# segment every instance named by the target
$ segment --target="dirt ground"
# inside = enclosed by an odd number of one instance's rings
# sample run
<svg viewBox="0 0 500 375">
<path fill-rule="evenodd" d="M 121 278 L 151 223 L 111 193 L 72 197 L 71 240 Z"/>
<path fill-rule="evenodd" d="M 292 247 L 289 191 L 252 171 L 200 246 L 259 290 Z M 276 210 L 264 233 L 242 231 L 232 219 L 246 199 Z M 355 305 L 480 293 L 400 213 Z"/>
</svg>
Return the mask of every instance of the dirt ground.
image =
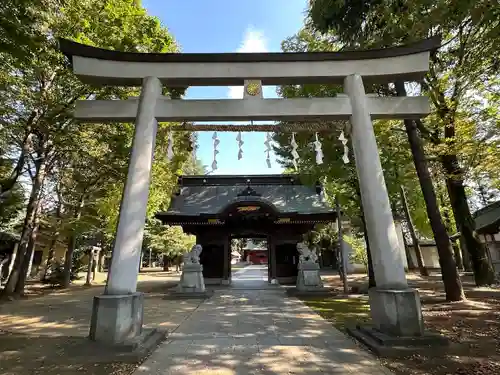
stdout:
<svg viewBox="0 0 500 375">
<path fill-rule="evenodd" d="M 108 349 L 104 350 L 86 340 L 93 296 L 103 293 L 103 281 L 91 287 L 76 285 L 69 290 L 51 291 L 39 285 L 29 285 L 27 298 L 0 304 L 0 375 L 21 375 L 50 374 L 73 375 L 77 374 L 112 375 L 131 374 L 143 358 L 125 357 Z M 416 355 L 399 359 L 382 359 L 383 364 L 399 375 L 421 375 L 476 374 L 487 375 L 500 374 L 500 288 L 475 288 L 471 276 L 463 276 L 464 287 L 468 298 L 467 302 L 453 303 L 445 302 L 439 274 L 433 274 L 425 279 L 415 274 L 409 274 L 408 278 L 411 286 L 419 290 L 422 298 L 423 312 L 427 329 L 440 332 L 450 338 L 453 344 L 443 353 L 430 356 Z M 172 331 L 198 306 L 199 300 L 181 301 L 175 304 L 163 298 L 165 290 L 177 284 L 179 274 L 156 271 L 140 274 L 139 289 L 146 293 L 145 326 Z M 307 300 L 308 304 L 340 329 L 351 323 L 369 321 L 369 309 L 366 296 L 358 294 L 347 297 Z M 324 275 L 325 284 L 342 292 L 342 285 L 337 275 Z M 366 284 L 366 277 L 352 274 L 349 278 L 349 286 L 357 288 Z"/>
<path fill-rule="evenodd" d="M 433 355 L 415 355 L 399 359 L 382 359 L 383 364 L 399 375 L 421 375 L 476 374 L 487 375 L 500 374 L 500 288 L 476 288 L 471 275 L 463 275 L 462 280 L 468 301 L 449 303 L 444 300 L 444 292 L 439 274 L 435 273 L 425 279 L 414 273 L 408 276 L 410 286 L 420 291 L 426 328 L 431 331 L 440 332 L 451 340 L 451 346 L 441 353 L 437 352 Z M 322 316 L 332 321 L 338 328 L 343 329 L 346 324 L 369 320 L 369 309 L 367 299 L 359 295 L 342 298 L 307 301 Z M 333 287 L 342 293 L 342 285 L 338 276 L 325 276 L 325 284 Z M 365 276 L 355 275 L 349 277 L 349 286 L 359 287 L 368 283 Z"/>
<path fill-rule="evenodd" d="M 131 374 L 144 359 L 136 356 L 125 355 L 92 343 L 87 339 L 93 296 L 103 293 L 103 284 L 99 283 L 91 287 L 76 285 L 67 290 L 52 291 L 41 285 L 33 284 L 28 287 L 26 298 L 0 304 L 0 375 L 30 375 L 47 374 L 70 375 L 80 374 L 99 375 L 118 375 Z M 173 304 L 163 298 L 166 290 L 176 285 L 180 276 L 176 273 L 158 272 L 140 274 L 138 290 L 145 293 L 145 314 L 144 318 L 145 328 L 159 328 L 168 332 L 174 330 L 199 305 L 200 301 L 183 301 Z"/>
</svg>

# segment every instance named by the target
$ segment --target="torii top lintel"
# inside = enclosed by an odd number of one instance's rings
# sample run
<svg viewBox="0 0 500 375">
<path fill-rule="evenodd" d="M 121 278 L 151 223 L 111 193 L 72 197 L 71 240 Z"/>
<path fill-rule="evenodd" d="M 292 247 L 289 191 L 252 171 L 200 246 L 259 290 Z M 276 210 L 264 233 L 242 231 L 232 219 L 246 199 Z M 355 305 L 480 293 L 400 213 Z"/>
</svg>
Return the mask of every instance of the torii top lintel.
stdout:
<svg viewBox="0 0 500 375">
<path fill-rule="evenodd" d="M 121 85 L 140 86 L 144 76 L 156 76 L 167 86 L 222 86 L 243 85 L 244 80 L 254 79 L 261 80 L 263 85 L 301 84 L 310 83 L 341 83 L 345 77 L 355 73 L 361 75 L 366 82 L 377 83 L 388 83 L 400 78 L 409 81 L 417 81 L 423 78 L 428 69 L 430 53 L 441 45 L 441 37 L 437 36 L 415 43 L 391 48 L 340 52 L 263 53 L 145 53 L 123 52 L 103 49 L 77 43 L 69 40 L 60 39 L 60 50 L 71 59 L 74 72 L 83 82 L 100 85 Z"/>
</svg>

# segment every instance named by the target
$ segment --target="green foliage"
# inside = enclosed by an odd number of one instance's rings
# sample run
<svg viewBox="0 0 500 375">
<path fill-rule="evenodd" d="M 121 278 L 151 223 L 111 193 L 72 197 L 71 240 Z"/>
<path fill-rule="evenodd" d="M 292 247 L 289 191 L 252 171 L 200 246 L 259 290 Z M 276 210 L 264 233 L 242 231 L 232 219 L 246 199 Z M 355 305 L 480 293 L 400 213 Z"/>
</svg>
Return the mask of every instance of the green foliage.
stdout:
<svg viewBox="0 0 500 375">
<path fill-rule="evenodd" d="M 231 251 L 235 251 L 239 253 L 240 253 L 241 256 L 243 254 L 243 250 L 247 244 L 247 239 L 232 239 L 231 242 Z"/>
<path fill-rule="evenodd" d="M 500 96 L 498 51 L 500 36 L 500 6 L 498 2 L 488 0 L 474 1 L 439 1 L 418 0 L 407 2 L 390 0 L 360 1 L 312 0 L 310 4 L 308 15 L 308 26 L 312 29 L 332 37 L 345 48 L 366 48 L 391 46 L 423 39 L 438 34 L 443 36 L 442 46 L 439 51 L 431 56 L 430 72 L 423 83 L 422 89 L 431 99 L 433 111 L 420 128 L 421 134 L 431 142 L 427 146 L 428 154 L 435 157 L 457 156 L 462 170 L 454 175 L 438 166 L 434 166 L 441 174 L 453 179 L 464 179 L 474 188 L 478 186 L 489 191 L 495 190 L 498 194 L 500 169 L 500 129 L 499 100 Z"/>
<path fill-rule="evenodd" d="M 352 253 L 349 256 L 351 262 L 364 265 L 366 268 L 368 265 L 368 259 L 365 241 L 364 238 L 354 235 L 344 235 L 343 238 L 346 243 L 349 244 L 352 249 Z"/>
<path fill-rule="evenodd" d="M 338 235 L 337 230 L 334 223 L 329 223 L 327 224 L 320 224 L 316 225 L 314 229 L 308 233 L 306 235 L 304 239 L 308 246 L 312 248 L 314 247 L 319 248 L 323 250 L 334 251 L 338 249 Z"/>
<path fill-rule="evenodd" d="M 104 237 L 104 247 L 109 248 L 115 231 L 122 190 L 126 176 L 134 128 L 133 124 L 84 124 L 73 120 L 74 101 L 84 99 L 122 99 L 139 93 L 138 88 L 116 87 L 92 87 L 82 83 L 72 73 L 68 59 L 59 52 L 57 39 L 64 38 L 104 48 L 136 52 L 178 52 L 178 47 L 173 37 L 156 17 L 149 16 L 137 0 L 37 0 L 31 1 L 4 1 L 0 6 L 0 54 L 2 61 L 0 68 L 0 161 L 10 160 L 6 168 L 1 162 L 0 185 L 2 199 L 0 217 L 0 226 L 10 221 L 19 208 L 18 201 L 4 201 L 8 189 L 11 197 L 20 197 L 16 183 L 27 172 L 33 177 L 39 174 L 43 188 L 33 186 L 25 195 L 42 200 L 39 206 L 45 232 L 66 242 L 73 237 Z M 176 157 L 170 162 L 166 160 L 167 125 L 159 123 L 148 208 L 148 219 L 152 218 L 156 212 L 167 208 L 177 179 L 177 171 L 185 169 L 184 174 L 201 170 L 199 162 L 193 159 L 184 141 L 191 135 L 186 132 L 174 134 Z M 164 88 L 164 94 L 180 97 L 184 90 Z M 27 211 L 26 216 L 32 221 L 32 215 Z M 33 223 L 24 226 L 29 230 Z"/>
<path fill-rule="evenodd" d="M 46 27 L 52 12 L 65 2 L 64 0 L 13 0 L 0 2 L 0 55 L 7 54 L 17 59 L 25 59 L 33 57 L 36 50 L 43 41 Z"/>
<path fill-rule="evenodd" d="M 315 154 L 311 144 L 314 139 L 314 134 L 306 133 L 299 133 L 295 136 L 300 157 L 298 171 L 303 177 L 306 183 L 313 184 L 318 180 L 323 181 L 327 195 L 332 205 L 332 199 L 338 195 L 342 209 L 356 230 L 363 231 L 360 207 L 361 203 L 358 192 L 357 174 L 351 147 L 350 164 L 344 164 L 342 160 L 344 149 L 338 138 L 345 125 L 343 122 L 336 122 L 331 125 L 339 130 L 320 134 L 325 163 L 321 165 L 315 164 Z M 390 199 L 396 213 L 402 215 L 403 211 L 399 191 L 400 183 L 408 187 L 408 197 L 411 207 L 415 212 L 415 225 L 422 236 L 429 236 L 431 232 L 428 223 L 422 195 L 420 189 L 415 189 L 418 183 L 405 133 L 402 130 L 401 125 L 394 121 L 375 121 L 374 128 L 379 146 L 380 155 Z M 338 44 L 332 43 L 329 36 L 321 36 L 306 29 L 302 29 L 298 34 L 284 41 L 281 46 L 285 52 L 299 52 L 338 49 Z M 343 90 L 340 86 L 328 85 L 295 85 L 279 87 L 278 91 L 284 98 L 301 97 L 333 97 Z M 275 140 L 278 144 L 275 150 L 284 168 L 293 169 L 289 134 L 275 134 Z"/>
<path fill-rule="evenodd" d="M 166 255 L 171 258 L 181 255 L 190 250 L 195 243 L 195 236 L 184 234 L 182 228 L 178 226 L 168 226 L 162 225 L 160 221 L 155 219 L 153 219 L 148 221 L 146 228 L 145 239 L 145 243 L 148 248 L 150 248 L 157 253 Z"/>
</svg>

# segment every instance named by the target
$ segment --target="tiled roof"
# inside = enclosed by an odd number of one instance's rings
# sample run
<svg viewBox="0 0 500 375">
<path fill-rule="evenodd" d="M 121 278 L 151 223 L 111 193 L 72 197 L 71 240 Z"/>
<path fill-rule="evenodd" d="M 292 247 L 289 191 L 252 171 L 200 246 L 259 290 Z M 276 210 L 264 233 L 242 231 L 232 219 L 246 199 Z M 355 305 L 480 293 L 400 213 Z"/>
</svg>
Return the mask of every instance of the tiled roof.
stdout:
<svg viewBox="0 0 500 375">
<path fill-rule="evenodd" d="M 174 196 L 167 212 L 158 214 L 157 216 L 164 214 L 173 215 L 196 216 L 203 214 L 217 214 L 233 203 L 249 201 L 262 203 L 273 206 L 280 213 L 314 214 L 329 213 L 335 211 L 324 202 L 313 187 L 302 185 L 296 176 L 236 176 L 211 176 L 202 178 L 184 178 L 179 196 Z M 244 193 L 250 187 L 252 196 Z"/>
<path fill-rule="evenodd" d="M 473 215 L 475 219 L 476 230 L 481 233 L 498 233 L 500 225 L 500 201 L 497 201 L 477 211 Z"/>
</svg>

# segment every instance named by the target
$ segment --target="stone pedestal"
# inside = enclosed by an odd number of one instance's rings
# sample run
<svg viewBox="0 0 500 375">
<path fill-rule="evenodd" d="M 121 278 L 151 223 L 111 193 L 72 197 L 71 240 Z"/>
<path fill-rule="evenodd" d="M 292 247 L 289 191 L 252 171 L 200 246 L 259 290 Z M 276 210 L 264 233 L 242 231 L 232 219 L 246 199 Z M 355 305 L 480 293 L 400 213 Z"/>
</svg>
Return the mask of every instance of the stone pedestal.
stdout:
<svg viewBox="0 0 500 375">
<path fill-rule="evenodd" d="M 182 273 L 180 282 L 177 288 L 177 293 L 205 293 L 205 285 L 203 276 L 202 272 L 204 267 L 200 264 L 185 264 Z"/>
<path fill-rule="evenodd" d="M 144 298 L 143 293 L 136 293 L 125 295 L 102 295 L 94 297 L 89 338 L 94 341 L 110 345 L 125 344 L 136 339 L 141 335 L 142 331 L 143 318 Z"/>
<path fill-rule="evenodd" d="M 372 325 L 358 325 L 354 327 L 347 327 L 347 332 L 365 345 L 378 355 L 388 357 L 397 357 L 415 354 L 435 353 L 448 346 L 449 342 L 447 338 L 439 334 L 425 331 L 422 317 L 420 299 L 418 291 L 409 288 L 397 290 L 378 288 L 370 288 L 369 297 Z"/>
<path fill-rule="evenodd" d="M 422 316 L 420 299 L 418 291 L 413 289 L 393 290 L 374 288 L 368 290 L 370 307 L 373 326 L 380 331 L 395 336 L 422 336 L 424 333 L 424 325 Z"/>
<path fill-rule="evenodd" d="M 319 264 L 313 262 L 309 263 L 305 262 L 306 263 L 299 263 L 298 268 L 298 273 L 296 285 L 296 289 L 301 292 L 316 291 L 323 289 L 323 284 L 320 275 L 320 269 Z"/>
</svg>

